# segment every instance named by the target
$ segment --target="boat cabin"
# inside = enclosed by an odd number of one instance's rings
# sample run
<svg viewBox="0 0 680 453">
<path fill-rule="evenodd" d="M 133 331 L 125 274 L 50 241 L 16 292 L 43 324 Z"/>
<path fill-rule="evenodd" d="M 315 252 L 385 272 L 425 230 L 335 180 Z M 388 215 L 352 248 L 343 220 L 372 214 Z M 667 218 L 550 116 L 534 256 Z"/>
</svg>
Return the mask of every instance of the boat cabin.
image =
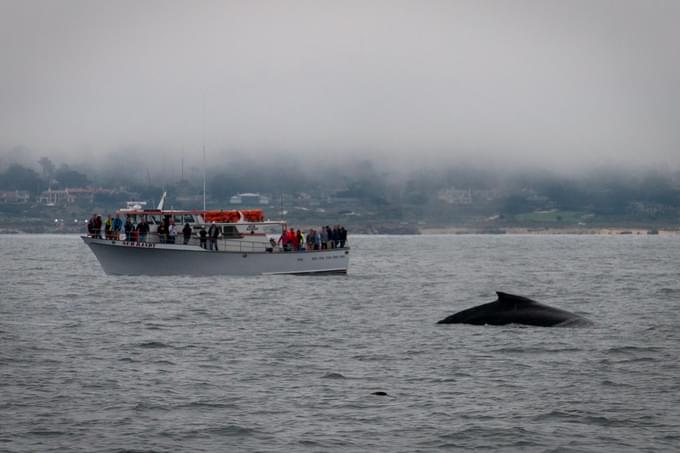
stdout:
<svg viewBox="0 0 680 453">
<path fill-rule="evenodd" d="M 120 209 L 116 212 L 124 221 L 128 218 L 136 225 L 144 218 L 149 225 L 150 243 L 161 240 L 155 237 L 160 224 L 172 220 L 175 225 L 177 237 L 181 236 L 184 225 L 188 223 L 192 228 L 192 243 L 198 241 L 200 228 L 208 229 L 213 221 L 220 231 L 220 240 L 238 240 L 251 242 L 257 244 L 257 248 L 263 248 L 270 247 L 270 238 L 276 239 L 287 225 L 285 221 L 273 221 L 265 220 L 262 209 L 238 210 L 187 210 L 145 209 L 141 206 L 135 205 Z"/>
</svg>

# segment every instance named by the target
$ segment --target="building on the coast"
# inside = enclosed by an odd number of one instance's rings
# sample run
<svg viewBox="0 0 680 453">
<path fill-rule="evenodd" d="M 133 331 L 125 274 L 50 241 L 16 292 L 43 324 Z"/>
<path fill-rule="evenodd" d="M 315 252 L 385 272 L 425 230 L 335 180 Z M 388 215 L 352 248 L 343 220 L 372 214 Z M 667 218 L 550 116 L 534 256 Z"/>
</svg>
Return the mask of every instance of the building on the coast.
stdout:
<svg viewBox="0 0 680 453">
<path fill-rule="evenodd" d="M 42 192 L 38 198 L 38 202 L 47 206 L 65 205 L 72 204 L 82 200 L 93 201 L 95 194 L 102 193 L 113 193 L 114 191 L 110 189 L 96 188 L 68 188 L 57 190 L 49 188 L 47 190 Z"/>
<path fill-rule="evenodd" d="M 30 194 L 28 191 L 20 190 L 16 190 L 12 191 L 0 191 L 0 203 L 7 204 L 22 204 L 27 203 L 30 199 Z"/>
<path fill-rule="evenodd" d="M 472 193 L 471 189 L 457 189 L 454 187 L 449 188 L 441 190 L 436 194 L 438 199 L 447 203 L 457 205 L 467 205 L 472 204 Z"/>
</svg>

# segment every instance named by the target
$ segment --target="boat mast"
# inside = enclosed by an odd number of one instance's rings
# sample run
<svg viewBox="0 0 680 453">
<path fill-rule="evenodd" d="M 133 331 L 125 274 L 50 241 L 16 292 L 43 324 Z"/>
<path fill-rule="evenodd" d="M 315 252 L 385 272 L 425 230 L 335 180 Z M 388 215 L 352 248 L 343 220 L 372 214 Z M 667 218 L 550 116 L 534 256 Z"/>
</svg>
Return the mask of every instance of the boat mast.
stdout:
<svg viewBox="0 0 680 453">
<path fill-rule="evenodd" d="M 205 146 L 205 142 L 203 145 L 203 211 L 207 210 L 206 209 L 206 159 Z"/>
<path fill-rule="evenodd" d="M 203 171 L 203 211 L 206 211 L 206 160 L 205 137 L 205 119 L 206 113 L 205 98 L 204 96 L 203 103 L 203 118 L 202 137 Z"/>
</svg>

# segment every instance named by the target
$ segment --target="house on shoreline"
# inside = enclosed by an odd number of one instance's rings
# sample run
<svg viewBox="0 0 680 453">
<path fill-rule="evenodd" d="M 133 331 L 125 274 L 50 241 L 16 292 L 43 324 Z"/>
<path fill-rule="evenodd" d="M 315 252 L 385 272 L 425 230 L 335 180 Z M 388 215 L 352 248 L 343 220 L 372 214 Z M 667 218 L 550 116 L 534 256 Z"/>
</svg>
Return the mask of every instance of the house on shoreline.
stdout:
<svg viewBox="0 0 680 453">
<path fill-rule="evenodd" d="M 95 195 L 101 193 L 110 194 L 114 192 L 112 189 L 94 188 L 66 188 L 62 190 L 49 189 L 42 192 L 38 199 L 38 203 L 47 206 L 66 205 L 73 204 L 79 201 L 84 201 L 93 202 Z"/>
<path fill-rule="evenodd" d="M 0 203 L 7 204 L 24 204 L 30 202 L 30 192 L 23 190 L 15 190 L 11 191 L 0 191 Z"/>
</svg>

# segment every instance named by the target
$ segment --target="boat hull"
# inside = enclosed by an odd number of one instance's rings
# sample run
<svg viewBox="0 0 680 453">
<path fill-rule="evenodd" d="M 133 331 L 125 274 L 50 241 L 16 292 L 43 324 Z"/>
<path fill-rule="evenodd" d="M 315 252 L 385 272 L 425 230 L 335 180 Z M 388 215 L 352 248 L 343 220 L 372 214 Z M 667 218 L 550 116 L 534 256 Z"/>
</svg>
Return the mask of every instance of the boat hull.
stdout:
<svg viewBox="0 0 680 453">
<path fill-rule="evenodd" d="M 187 245 L 133 242 L 115 240 L 99 239 L 82 236 L 83 241 L 91 249 L 105 272 L 111 275 L 180 275 L 203 276 L 228 275 L 300 274 L 331 273 L 346 273 L 349 265 L 349 248 L 299 252 L 253 252 L 209 251 L 194 245 Z"/>
</svg>

